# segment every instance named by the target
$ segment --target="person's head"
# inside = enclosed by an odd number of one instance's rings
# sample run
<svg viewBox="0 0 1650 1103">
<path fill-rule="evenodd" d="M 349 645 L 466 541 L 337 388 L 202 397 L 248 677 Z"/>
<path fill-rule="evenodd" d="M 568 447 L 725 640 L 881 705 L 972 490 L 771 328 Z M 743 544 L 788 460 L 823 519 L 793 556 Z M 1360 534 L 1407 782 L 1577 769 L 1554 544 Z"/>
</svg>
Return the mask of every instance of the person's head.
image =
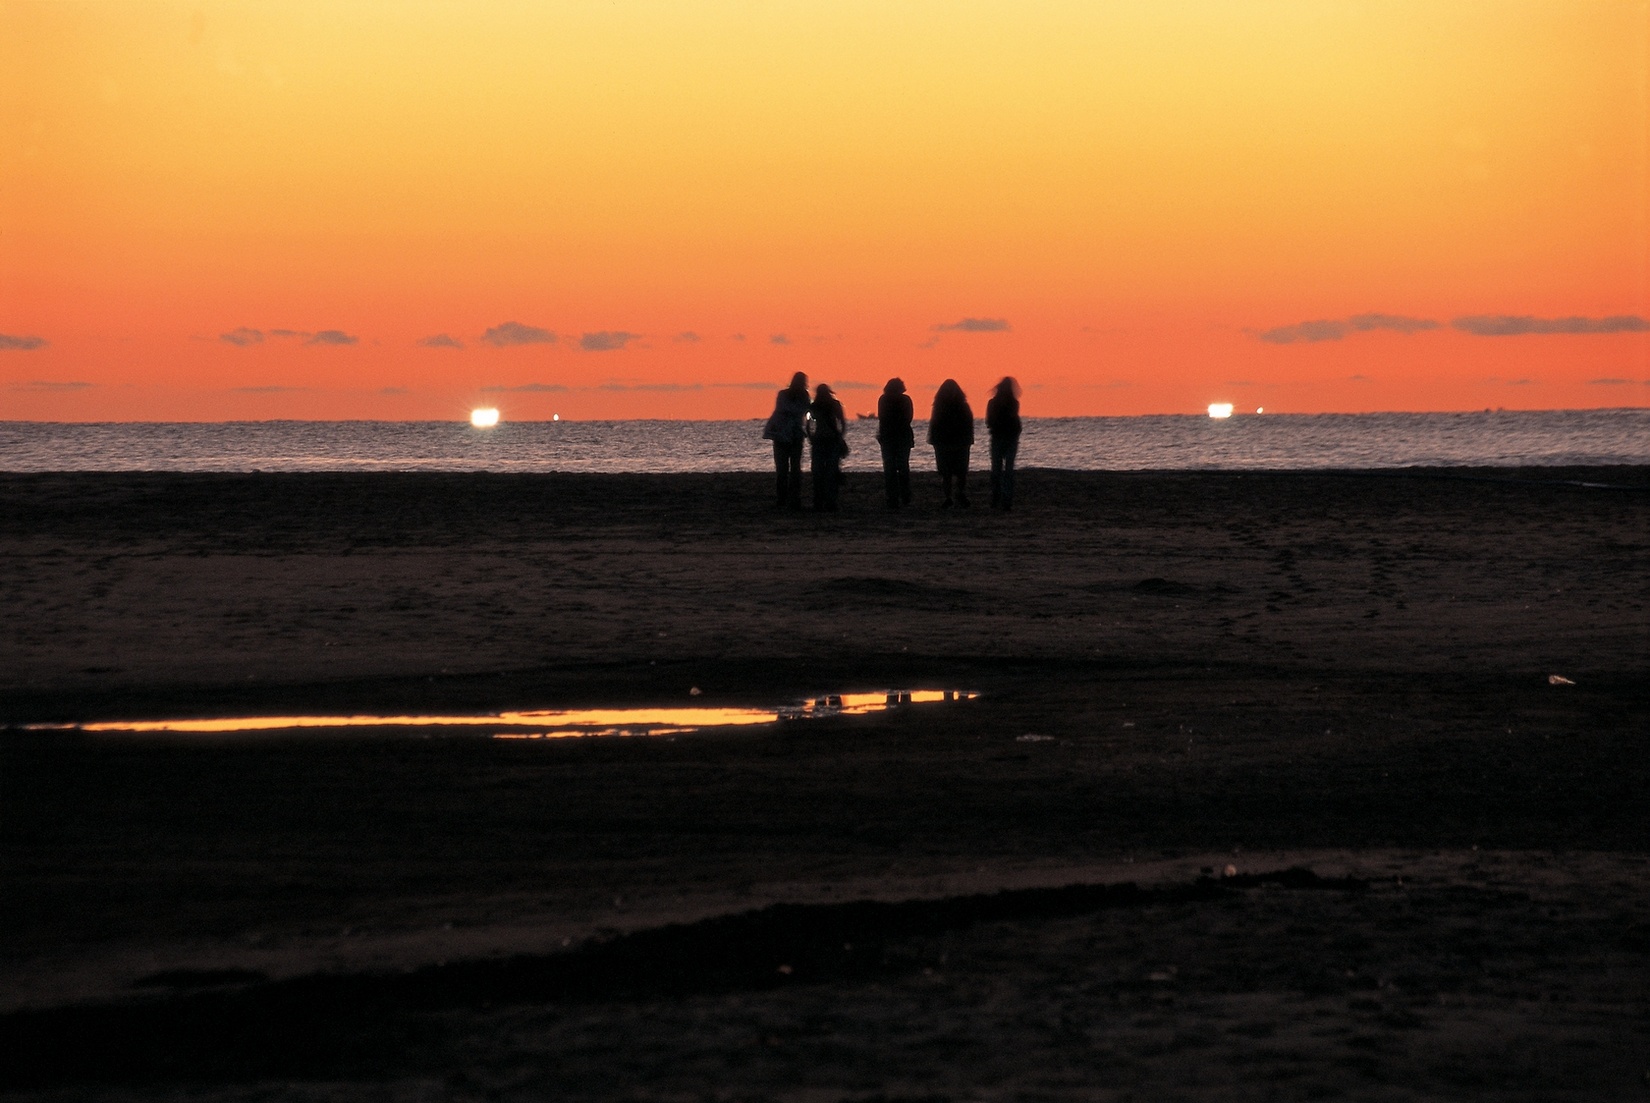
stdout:
<svg viewBox="0 0 1650 1103">
<path fill-rule="evenodd" d="M 805 372 L 798 371 L 794 373 L 788 388 L 791 392 L 799 394 L 805 398 L 808 390 L 808 378 Z"/>
<path fill-rule="evenodd" d="M 1014 376 L 1005 376 L 996 386 L 994 390 L 997 397 L 1005 399 L 1009 398 L 1018 399 L 1021 393 L 1021 388 Z"/>
<path fill-rule="evenodd" d="M 833 397 L 833 392 L 829 385 L 825 383 L 820 383 L 815 390 L 815 401 L 821 401 Z"/>
<path fill-rule="evenodd" d="M 948 378 L 942 382 L 936 393 L 934 401 L 935 406 L 966 403 L 966 397 L 959 384 L 953 379 Z"/>
<path fill-rule="evenodd" d="M 905 393 L 906 387 L 901 378 L 895 377 L 888 380 L 884 388 L 884 393 L 890 395 L 897 395 Z"/>
</svg>

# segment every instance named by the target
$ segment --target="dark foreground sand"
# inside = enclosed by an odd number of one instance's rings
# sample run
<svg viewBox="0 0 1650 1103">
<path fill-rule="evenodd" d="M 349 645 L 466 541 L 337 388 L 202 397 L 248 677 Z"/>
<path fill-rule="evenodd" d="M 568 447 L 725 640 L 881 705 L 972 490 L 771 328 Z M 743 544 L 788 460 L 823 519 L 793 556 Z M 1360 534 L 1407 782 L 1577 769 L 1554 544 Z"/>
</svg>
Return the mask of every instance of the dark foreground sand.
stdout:
<svg viewBox="0 0 1650 1103">
<path fill-rule="evenodd" d="M 1650 1098 L 1650 471 L 1614 469 L 1330 475 L 1023 474 L 1017 513 L 928 509 L 887 516 L 860 478 L 837 516 L 773 515 L 766 477 L 0 475 L 0 722 L 0 1077 L 0 1091 L 51 1099 L 480 1098 L 746 1099 Z M 808 693 L 892 687 L 977 688 L 980 700 L 729 734 L 522 744 L 402 733 L 179 739 L 24 731 L 32 722 L 269 712 L 454 711 L 583 704 L 775 703 Z"/>
</svg>

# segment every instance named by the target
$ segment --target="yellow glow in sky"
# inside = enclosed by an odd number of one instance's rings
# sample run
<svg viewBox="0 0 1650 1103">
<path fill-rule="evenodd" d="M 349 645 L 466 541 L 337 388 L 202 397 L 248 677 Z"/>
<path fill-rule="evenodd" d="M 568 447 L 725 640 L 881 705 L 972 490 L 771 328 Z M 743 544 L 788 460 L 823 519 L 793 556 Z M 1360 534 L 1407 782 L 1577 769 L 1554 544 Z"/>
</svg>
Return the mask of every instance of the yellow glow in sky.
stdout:
<svg viewBox="0 0 1650 1103">
<path fill-rule="evenodd" d="M 1481 315 L 1597 321 L 1650 316 L 1645 228 L 1650 8 L 1642 0 L 1086 3 L 411 3 L 55 3 L 0 1 L 0 350 L 10 416 L 214 418 L 264 416 L 460 417 L 487 394 L 516 394 L 505 418 L 568 416 L 757 416 L 774 386 L 799 367 L 822 379 L 963 378 L 974 390 L 1006 371 L 1038 384 L 1039 414 L 1199 410 L 1229 381 L 1275 391 L 1274 409 L 1643 405 L 1650 368 L 1643 329 L 1587 327 L 1487 336 L 1453 322 Z M 1340 337 L 1287 338 L 1291 326 L 1377 315 L 1437 322 L 1428 329 L 1350 326 Z M 555 339 L 513 342 L 486 336 L 510 320 Z M 668 394 L 657 384 L 753 384 L 745 390 Z M 996 332 L 958 326 L 964 319 L 1006 319 Z M 1532 379 L 1516 394 L 1486 380 Z"/>
</svg>

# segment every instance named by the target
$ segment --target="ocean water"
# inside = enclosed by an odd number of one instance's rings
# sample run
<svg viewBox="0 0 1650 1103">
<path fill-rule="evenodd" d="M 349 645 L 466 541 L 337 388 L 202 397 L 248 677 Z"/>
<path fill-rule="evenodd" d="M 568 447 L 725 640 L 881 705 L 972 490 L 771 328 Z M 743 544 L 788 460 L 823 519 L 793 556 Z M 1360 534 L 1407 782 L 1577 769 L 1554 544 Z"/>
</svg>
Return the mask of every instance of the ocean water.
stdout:
<svg viewBox="0 0 1650 1103">
<path fill-rule="evenodd" d="M 506 423 L 485 431 L 458 422 L 294 421 L 207 423 L 59 423 L 0 421 L 0 471 L 286 471 L 729 472 L 771 470 L 771 445 L 760 438 L 761 420 L 732 421 L 575 421 Z M 1319 470 L 1435 466 L 1542 466 L 1650 464 L 1650 408 L 1579 411 L 1290 415 L 1166 416 L 1026 419 L 1019 456 L 1020 466 L 1077 470 Z M 873 419 L 850 423 L 848 469 L 876 469 L 880 463 Z M 915 463 L 928 460 L 920 421 Z M 984 423 L 976 447 L 976 464 L 985 464 Z"/>
</svg>

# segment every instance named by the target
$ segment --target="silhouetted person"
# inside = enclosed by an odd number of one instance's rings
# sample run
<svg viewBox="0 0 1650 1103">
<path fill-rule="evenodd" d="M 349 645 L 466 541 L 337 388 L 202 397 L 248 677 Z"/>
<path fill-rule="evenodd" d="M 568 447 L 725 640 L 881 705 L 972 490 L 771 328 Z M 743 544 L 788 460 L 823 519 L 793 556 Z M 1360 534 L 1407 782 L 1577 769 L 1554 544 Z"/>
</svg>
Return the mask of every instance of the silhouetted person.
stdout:
<svg viewBox="0 0 1650 1103">
<path fill-rule="evenodd" d="M 806 433 L 805 423 L 810 407 L 807 376 L 801 372 L 796 372 L 787 388 L 778 392 L 774 409 L 763 430 L 763 438 L 773 441 L 776 475 L 777 508 L 801 510 L 801 459 Z"/>
<path fill-rule="evenodd" d="M 913 403 L 902 380 L 896 377 L 888 381 L 878 401 L 877 412 L 878 421 L 877 438 L 881 451 L 888 509 L 896 509 L 911 502 L 909 462 L 910 453 L 914 445 L 913 422 Z"/>
<path fill-rule="evenodd" d="M 1012 510 L 1014 488 L 1014 471 L 1019 440 L 1022 428 L 1019 412 L 1019 385 L 1013 376 L 1005 376 L 996 386 L 987 406 L 986 419 L 990 440 L 992 507 L 1007 510 Z"/>
<path fill-rule="evenodd" d="M 810 443 L 812 484 L 815 511 L 837 511 L 838 495 L 842 479 L 841 462 L 848 450 L 845 439 L 846 422 L 843 408 L 827 384 L 818 384 L 810 411 L 811 418 L 807 424 Z"/>
<path fill-rule="evenodd" d="M 927 440 L 933 446 L 944 493 L 943 509 L 953 506 L 953 481 L 956 486 L 956 503 L 966 509 L 969 505 L 966 488 L 969 457 L 974 436 L 973 412 L 963 391 L 953 379 L 947 379 L 940 385 L 933 402 Z"/>
</svg>

